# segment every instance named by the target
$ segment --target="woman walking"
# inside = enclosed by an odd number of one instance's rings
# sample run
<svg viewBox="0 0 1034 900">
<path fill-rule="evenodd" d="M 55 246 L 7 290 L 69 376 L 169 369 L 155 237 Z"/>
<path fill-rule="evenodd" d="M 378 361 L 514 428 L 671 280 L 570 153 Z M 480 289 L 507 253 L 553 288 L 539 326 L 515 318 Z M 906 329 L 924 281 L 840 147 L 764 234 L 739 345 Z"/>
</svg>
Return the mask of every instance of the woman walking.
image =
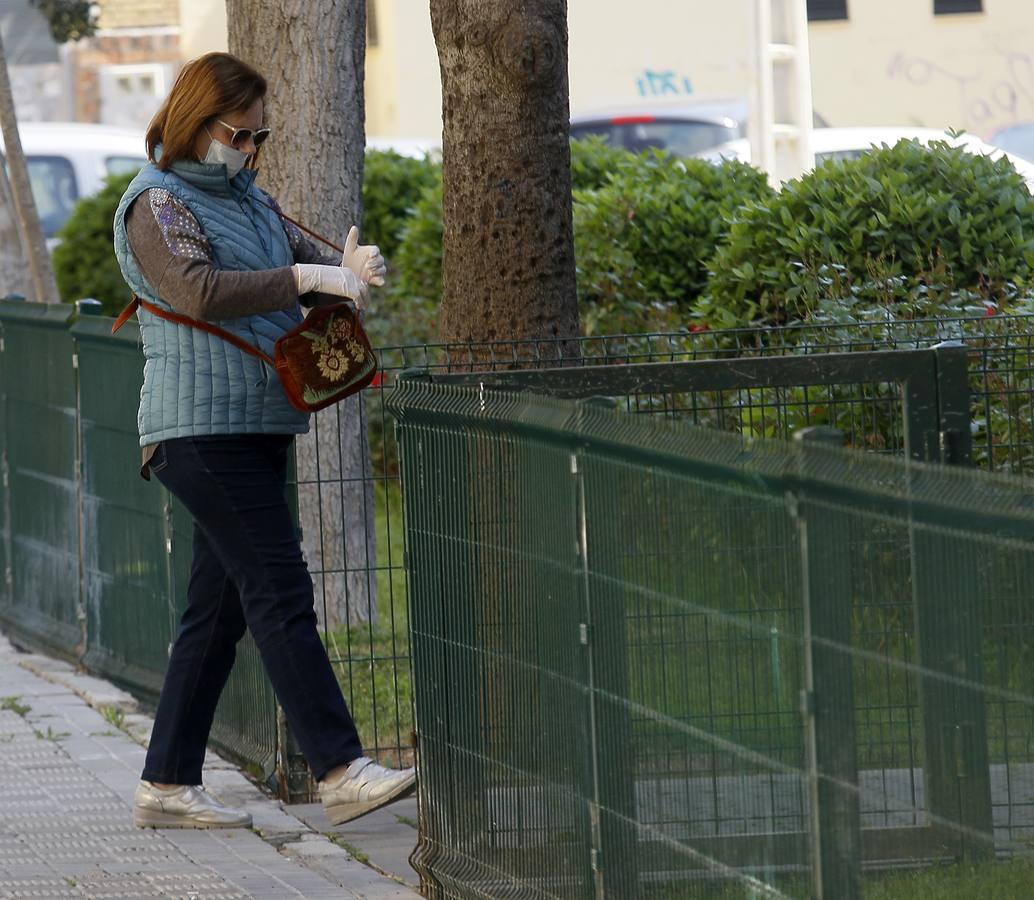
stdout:
<svg viewBox="0 0 1034 900">
<path fill-rule="evenodd" d="M 134 809 L 136 825 L 158 827 L 238 827 L 252 824 L 248 813 L 223 806 L 201 786 L 206 745 L 218 700 L 234 663 L 236 643 L 250 629 L 286 718 L 318 783 L 322 804 L 334 825 L 353 819 L 413 790 L 415 771 L 386 769 L 367 758 L 318 633 L 312 587 L 285 495 L 287 461 L 295 435 L 308 431 L 308 415 L 291 406 L 276 374 L 260 360 L 212 334 L 138 310 L 145 360 L 138 421 L 145 479 L 152 474 L 183 503 L 194 519 L 193 559 L 185 609 L 172 650 Z M 377 247 L 357 245 L 357 230 L 351 229 L 342 260 L 324 258 L 279 212 L 274 200 L 255 186 L 254 162 L 269 133 L 264 114 L 265 80 L 257 71 L 227 53 L 210 53 L 186 65 L 147 131 L 148 164 L 130 184 L 115 215 L 115 248 L 123 276 L 135 295 L 170 312 L 218 325 L 270 355 L 276 339 L 302 321 L 301 306 L 349 299 L 362 309 L 369 284 L 383 285 L 385 266 Z"/>
</svg>

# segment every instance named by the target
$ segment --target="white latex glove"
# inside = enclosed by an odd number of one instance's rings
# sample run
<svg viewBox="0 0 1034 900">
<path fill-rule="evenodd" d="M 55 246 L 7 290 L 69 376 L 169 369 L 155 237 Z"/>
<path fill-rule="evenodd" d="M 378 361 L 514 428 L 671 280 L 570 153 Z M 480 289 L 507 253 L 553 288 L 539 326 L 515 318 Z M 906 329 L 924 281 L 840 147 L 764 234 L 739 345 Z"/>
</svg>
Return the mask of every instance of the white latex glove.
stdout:
<svg viewBox="0 0 1034 900">
<path fill-rule="evenodd" d="M 350 268 L 328 265 L 306 264 L 296 264 L 292 266 L 299 295 L 311 292 L 319 292 L 352 299 L 359 310 L 365 310 L 368 290 L 367 284 L 354 272 Z"/>
<path fill-rule="evenodd" d="M 350 268 L 365 283 L 380 287 L 385 284 L 386 265 L 384 259 L 376 245 L 358 245 L 359 231 L 357 227 L 353 225 L 347 235 L 341 266 Z"/>
</svg>

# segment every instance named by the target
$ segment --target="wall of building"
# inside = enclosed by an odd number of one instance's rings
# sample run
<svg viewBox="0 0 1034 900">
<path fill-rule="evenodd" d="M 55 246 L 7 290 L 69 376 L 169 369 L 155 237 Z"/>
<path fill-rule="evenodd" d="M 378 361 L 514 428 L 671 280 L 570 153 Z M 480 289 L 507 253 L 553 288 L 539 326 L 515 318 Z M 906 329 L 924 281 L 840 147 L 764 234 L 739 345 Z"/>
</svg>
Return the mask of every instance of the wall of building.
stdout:
<svg viewBox="0 0 1034 900">
<path fill-rule="evenodd" d="M 830 111 L 834 124 L 910 124 L 938 127 L 958 127 L 986 137 L 1002 125 L 1034 119 L 1034 11 L 1029 0 L 984 0 L 984 14 L 933 16 L 933 0 L 852 0 L 849 23 L 815 23 L 812 27 L 813 86 L 816 106 Z"/>
<path fill-rule="evenodd" d="M 932 0 L 848 0 L 850 18 L 845 22 L 814 22 L 810 27 L 815 108 L 833 125 L 898 124 L 963 128 L 983 136 L 1012 121 L 1034 120 L 1034 15 L 1029 0 L 984 0 L 984 13 L 934 17 Z M 747 96 L 752 79 L 752 0 L 685 0 L 679 4 L 666 0 L 568 0 L 571 107 L 574 113 L 625 103 L 661 104 L 691 98 Z M 393 109 L 368 115 L 380 116 L 393 134 L 439 132 L 440 97 L 437 61 L 426 7 L 400 21 L 398 72 L 399 96 Z M 378 0 L 379 4 L 403 5 L 408 0 Z"/>
<path fill-rule="evenodd" d="M 178 12 L 180 31 L 180 43 L 182 55 L 184 61 L 200 56 L 207 52 L 226 51 L 228 46 L 226 13 L 224 0 L 178 0 Z"/>
<path fill-rule="evenodd" d="M 1034 120 L 1034 17 L 1029 0 L 984 0 L 984 14 L 933 16 L 933 0 L 848 0 L 850 19 L 844 22 L 814 22 L 810 30 L 815 108 L 833 125 L 900 124 L 962 128 L 984 136 L 1010 122 Z M 666 0 L 569 0 L 571 110 L 577 112 L 626 103 L 659 104 L 690 98 L 747 96 L 752 79 L 751 14 L 754 0 L 684 0 L 679 4 Z M 372 135 L 437 138 L 440 134 L 440 76 L 426 1 L 375 0 L 379 42 L 367 51 L 367 132 Z M 210 0 L 179 0 L 183 57 L 225 47 L 224 4 Z"/>
</svg>

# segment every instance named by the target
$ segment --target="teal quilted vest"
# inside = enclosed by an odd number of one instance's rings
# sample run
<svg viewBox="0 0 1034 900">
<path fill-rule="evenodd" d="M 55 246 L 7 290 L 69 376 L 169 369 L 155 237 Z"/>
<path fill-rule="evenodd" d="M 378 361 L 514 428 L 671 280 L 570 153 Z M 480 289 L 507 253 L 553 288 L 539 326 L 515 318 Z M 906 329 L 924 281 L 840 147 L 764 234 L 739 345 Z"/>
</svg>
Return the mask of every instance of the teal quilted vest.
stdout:
<svg viewBox="0 0 1034 900">
<path fill-rule="evenodd" d="M 141 446 L 176 437 L 218 434 L 305 433 L 308 429 L 308 414 L 291 407 L 277 376 L 264 362 L 201 330 L 176 324 L 141 309 L 137 310 L 145 360 L 138 419 Z M 179 161 L 164 172 L 150 163 L 131 182 L 117 209 L 114 224 L 115 250 L 124 279 L 136 295 L 171 310 L 141 274 L 127 241 L 125 215 L 135 198 L 151 188 L 164 188 L 185 204 L 196 217 L 211 246 L 217 268 L 235 270 L 259 270 L 291 265 L 294 259 L 279 215 L 263 204 L 269 197 L 254 185 L 255 171 L 245 169 L 228 181 L 225 166 Z M 221 321 L 217 324 L 272 356 L 274 341 L 303 320 L 300 306 L 292 310 Z"/>
</svg>

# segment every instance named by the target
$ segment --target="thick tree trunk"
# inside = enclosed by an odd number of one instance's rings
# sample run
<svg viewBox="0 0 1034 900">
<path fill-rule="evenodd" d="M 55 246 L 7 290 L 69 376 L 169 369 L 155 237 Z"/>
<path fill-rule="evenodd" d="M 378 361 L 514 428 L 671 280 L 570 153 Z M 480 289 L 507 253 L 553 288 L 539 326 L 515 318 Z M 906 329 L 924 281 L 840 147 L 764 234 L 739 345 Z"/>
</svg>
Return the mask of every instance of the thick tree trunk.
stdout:
<svg viewBox="0 0 1034 900">
<path fill-rule="evenodd" d="M 0 39 L 0 128 L 3 134 L 15 216 L 20 232 L 22 250 L 29 265 L 32 288 L 32 299 L 42 302 L 57 303 L 61 300 L 35 203 L 32 196 L 30 182 L 18 132 L 16 115 L 2 39 Z M 1 286 L 6 294 L 9 288 Z"/>
<path fill-rule="evenodd" d="M 287 213 L 342 245 L 350 225 L 360 222 L 365 135 L 364 126 L 365 5 L 347 0 L 290 0 L 276 5 L 254 0 L 227 0 L 230 50 L 263 73 L 269 82 L 265 116 L 274 136 L 261 148 L 260 181 L 278 200 Z M 314 416 L 314 431 L 298 440 L 299 502 L 304 551 L 316 588 L 317 610 L 328 624 L 367 622 L 376 616 L 375 581 L 371 572 L 344 570 L 373 565 L 376 560 L 372 481 L 361 479 L 370 475 L 364 399 L 359 395 Z"/>
<path fill-rule="evenodd" d="M 567 0 L 528 0 L 519 4 L 485 0 L 431 0 L 431 18 L 441 66 L 444 122 L 443 295 L 440 333 L 448 342 L 569 338 L 578 334 L 571 210 L 567 12 Z"/>
</svg>

